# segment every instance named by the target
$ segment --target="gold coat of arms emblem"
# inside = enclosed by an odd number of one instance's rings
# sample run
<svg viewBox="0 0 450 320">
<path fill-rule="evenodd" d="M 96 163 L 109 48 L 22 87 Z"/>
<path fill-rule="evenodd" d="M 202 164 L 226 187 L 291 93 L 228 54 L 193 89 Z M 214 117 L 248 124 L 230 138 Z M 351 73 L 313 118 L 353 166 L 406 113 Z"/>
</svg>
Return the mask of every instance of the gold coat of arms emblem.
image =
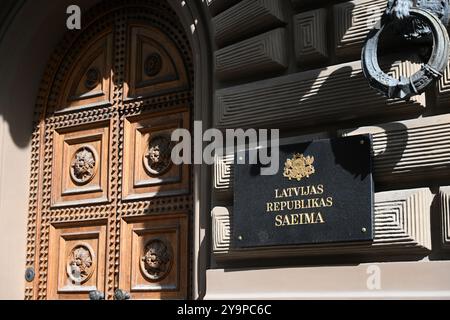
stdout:
<svg viewBox="0 0 450 320">
<path fill-rule="evenodd" d="M 292 159 L 287 159 L 285 164 L 283 176 L 290 180 L 295 179 L 299 181 L 304 178 L 308 178 L 315 173 L 315 169 L 313 165 L 314 161 L 314 157 L 310 156 L 304 156 L 303 154 L 295 153 Z"/>
</svg>

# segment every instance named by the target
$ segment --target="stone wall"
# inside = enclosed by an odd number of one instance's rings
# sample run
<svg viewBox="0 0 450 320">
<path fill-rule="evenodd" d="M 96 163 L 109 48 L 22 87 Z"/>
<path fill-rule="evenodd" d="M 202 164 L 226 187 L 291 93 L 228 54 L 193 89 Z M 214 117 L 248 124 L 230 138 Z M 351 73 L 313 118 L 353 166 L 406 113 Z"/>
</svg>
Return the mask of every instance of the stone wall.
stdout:
<svg viewBox="0 0 450 320">
<path fill-rule="evenodd" d="M 213 125 L 219 128 L 280 128 L 282 138 L 307 135 L 311 137 L 334 137 L 365 133 L 373 133 L 375 196 L 374 229 L 375 239 L 372 245 L 359 246 L 315 247 L 301 246 L 284 250 L 270 250 L 244 253 L 234 252 L 230 247 L 232 208 L 233 156 L 229 155 L 218 159 L 213 172 L 212 235 L 212 267 L 246 266 L 245 260 L 254 257 L 263 265 L 266 258 L 309 257 L 309 261 L 320 258 L 325 264 L 349 261 L 418 261 L 424 258 L 442 260 L 449 259 L 449 226 L 450 144 L 450 109 L 448 105 L 450 94 L 449 65 L 442 79 L 425 93 L 408 101 L 388 100 L 370 88 L 362 73 L 360 59 L 362 46 L 368 32 L 379 19 L 386 6 L 387 0 L 358 0 L 350 1 L 314 0 L 244 0 L 240 1 L 210 0 L 208 6 L 211 22 L 214 51 L 215 92 L 213 110 Z M 410 75 L 420 68 L 418 57 L 412 50 L 405 51 L 394 47 L 391 54 L 382 57 L 383 68 L 395 77 Z M 277 260 L 279 265 L 293 265 L 286 260 Z M 337 254 L 342 256 L 338 259 L 330 257 Z"/>
</svg>

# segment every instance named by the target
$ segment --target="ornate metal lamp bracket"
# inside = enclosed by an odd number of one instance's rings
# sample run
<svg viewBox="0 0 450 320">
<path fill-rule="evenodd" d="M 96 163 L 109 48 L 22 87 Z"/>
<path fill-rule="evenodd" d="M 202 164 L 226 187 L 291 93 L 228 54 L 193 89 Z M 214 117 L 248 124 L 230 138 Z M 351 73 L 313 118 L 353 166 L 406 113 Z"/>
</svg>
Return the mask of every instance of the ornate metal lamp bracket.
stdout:
<svg viewBox="0 0 450 320">
<path fill-rule="evenodd" d="M 412 7 L 412 0 L 390 0 L 385 14 L 382 18 L 380 24 L 370 31 L 362 51 L 362 66 L 363 72 L 371 87 L 377 90 L 389 98 L 400 98 L 406 100 L 413 96 L 423 93 L 427 87 L 442 76 L 448 62 L 449 52 L 449 37 L 446 28 L 444 24 L 448 23 L 448 0 L 418 0 L 417 7 Z M 433 45 L 430 57 L 428 62 L 423 64 L 419 71 L 409 77 L 402 77 L 396 79 L 385 73 L 380 68 L 377 57 L 379 40 L 381 35 L 385 29 L 393 24 L 397 24 L 400 27 L 396 30 L 403 30 L 402 34 L 406 40 L 417 40 L 424 37 L 431 37 L 433 41 Z"/>
</svg>

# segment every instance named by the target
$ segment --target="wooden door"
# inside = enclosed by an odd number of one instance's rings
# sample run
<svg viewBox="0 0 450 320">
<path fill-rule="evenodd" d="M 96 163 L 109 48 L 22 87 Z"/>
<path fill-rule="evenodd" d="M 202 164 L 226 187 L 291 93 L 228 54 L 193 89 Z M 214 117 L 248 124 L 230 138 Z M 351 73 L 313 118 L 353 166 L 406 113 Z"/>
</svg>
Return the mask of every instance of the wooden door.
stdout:
<svg viewBox="0 0 450 320">
<path fill-rule="evenodd" d="M 26 299 L 87 299 L 90 291 L 104 292 L 107 299 L 113 299 L 117 289 L 128 292 L 132 299 L 176 299 L 189 297 L 191 196 L 191 173 L 188 165 L 173 165 L 170 155 L 172 147 L 171 132 L 178 128 L 190 129 L 192 98 L 191 88 L 192 74 L 190 51 L 183 29 L 173 11 L 162 1 L 134 1 L 132 5 L 125 1 L 107 1 L 91 10 L 81 32 L 70 32 L 58 47 L 47 69 L 38 98 L 36 130 L 33 135 L 30 202 L 28 233 Z"/>
</svg>

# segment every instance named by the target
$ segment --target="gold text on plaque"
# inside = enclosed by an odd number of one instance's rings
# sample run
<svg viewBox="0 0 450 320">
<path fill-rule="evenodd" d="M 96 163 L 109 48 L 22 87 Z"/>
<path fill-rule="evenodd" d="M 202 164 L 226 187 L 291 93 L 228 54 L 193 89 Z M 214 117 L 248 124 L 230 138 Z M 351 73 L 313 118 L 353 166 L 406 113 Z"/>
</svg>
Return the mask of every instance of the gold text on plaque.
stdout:
<svg viewBox="0 0 450 320">
<path fill-rule="evenodd" d="M 314 161 L 314 157 L 310 156 L 304 156 L 303 154 L 295 153 L 292 159 L 287 159 L 285 164 L 283 176 L 290 180 L 295 179 L 299 181 L 303 178 L 309 178 L 309 176 L 315 173 L 315 169 L 313 165 Z"/>
</svg>

